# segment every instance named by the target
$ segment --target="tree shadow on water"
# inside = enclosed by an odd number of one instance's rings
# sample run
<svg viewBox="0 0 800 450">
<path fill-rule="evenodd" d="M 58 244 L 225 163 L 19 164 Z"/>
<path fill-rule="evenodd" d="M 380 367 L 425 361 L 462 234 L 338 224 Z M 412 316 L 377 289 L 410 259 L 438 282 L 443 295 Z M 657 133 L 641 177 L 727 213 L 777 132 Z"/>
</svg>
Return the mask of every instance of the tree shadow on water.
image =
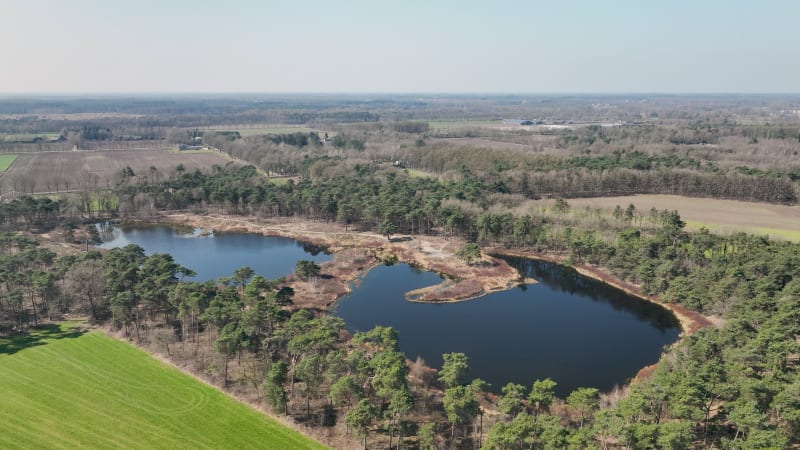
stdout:
<svg viewBox="0 0 800 450">
<path fill-rule="evenodd" d="M 8 337 L 4 337 L 0 336 L 0 355 L 11 355 L 25 349 L 37 346 L 45 345 L 55 340 L 77 338 L 84 334 L 87 330 L 82 329 L 79 325 L 55 324 L 45 324 L 32 328 L 25 333 Z"/>
</svg>

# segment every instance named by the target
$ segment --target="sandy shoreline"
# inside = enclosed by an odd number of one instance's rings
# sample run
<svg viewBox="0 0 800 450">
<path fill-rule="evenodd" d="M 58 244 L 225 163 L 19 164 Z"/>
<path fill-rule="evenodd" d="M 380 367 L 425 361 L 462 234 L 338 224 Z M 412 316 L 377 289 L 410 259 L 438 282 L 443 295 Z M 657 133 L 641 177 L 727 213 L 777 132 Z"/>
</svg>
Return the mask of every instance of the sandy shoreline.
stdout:
<svg viewBox="0 0 800 450">
<path fill-rule="evenodd" d="M 322 264 L 323 277 L 318 283 L 296 280 L 290 275 L 285 281 L 295 289 L 294 306 L 324 312 L 331 307 L 370 271 L 391 257 L 453 278 L 434 286 L 405 294 L 408 301 L 439 302 L 462 301 L 536 281 L 523 277 L 499 256 L 516 256 L 563 264 L 567 258 L 563 255 L 496 248 L 484 248 L 479 263 L 471 267 L 455 257 L 455 252 L 463 245 L 462 241 L 430 236 L 403 237 L 392 242 L 375 233 L 348 231 L 336 224 L 287 218 L 244 218 L 221 215 L 176 214 L 172 213 L 131 221 L 135 223 L 166 224 L 186 226 L 219 232 L 245 232 L 270 236 L 284 237 L 327 247 L 333 254 L 333 260 Z M 681 328 L 680 338 L 672 345 L 677 345 L 687 336 L 706 326 L 722 326 L 722 319 L 707 317 L 677 305 L 666 303 L 642 293 L 638 286 L 621 280 L 600 268 L 583 264 L 573 266 L 580 274 L 603 282 L 645 301 L 651 302 L 671 311 L 679 321 Z M 655 363 L 641 368 L 625 385 L 622 391 L 627 392 L 630 385 L 650 377 L 659 363 Z M 280 421 L 295 429 L 324 442 L 330 442 L 331 437 L 312 432 L 281 417 Z M 264 412 L 262 407 L 217 387 L 227 394 Z M 178 366 L 182 372 L 197 377 L 190 369 Z M 661 353 L 660 360 L 666 355 L 666 351 Z"/>
<path fill-rule="evenodd" d="M 713 325 L 718 320 L 687 309 L 679 305 L 660 301 L 658 298 L 642 293 L 639 286 L 621 280 L 601 268 L 583 264 L 576 264 L 571 266 L 581 275 L 603 282 L 639 299 L 656 304 L 672 312 L 681 324 L 681 337 L 691 334 L 702 328 Z M 499 248 L 493 248 L 486 251 L 492 254 L 507 256 L 513 256 L 545 261 L 561 264 L 565 263 L 566 257 L 557 255 L 526 251 L 522 251 Z"/>
<path fill-rule="evenodd" d="M 442 283 L 406 293 L 407 300 L 417 302 L 455 302 L 468 300 L 536 281 L 522 277 L 517 270 L 510 266 L 501 256 L 515 256 L 563 264 L 567 257 L 561 255 L 497 248 L 485 248 L 479 262 L 469 266 L 454 255 L 463 243 L 459 240 L 430 236 L 398 236 L 390 241 L 386 237 L 369 232 L 346 231 L 339 224 L 319 222 L 290 218 L 244 218 L 212 214 L 204 215 L 181 213 L 156 216 L 142 222 L 190 226 L 218 232 L 243 232 L 294 239 L 312 244 L 324 246 L 335 255 L 332 260 L 322 264 L 322 278 L 311 281 L 298 280 L 291 276 L 287 277 L 287 283 L 295 289 L 294 303 L 296 307 L 326 311 L 339 299 L 351 291 L 351 285 L 361 279 L 373 268 L 388 260 L 401 261 L 441 275 L 446 278 Z M 638 286 L 620 279 L 601 268 L 585 264 L 577 264 L 572 267 L 582 275 L 610 285 L 642 300 L 656 304 L 672 312 L 680 323 L 681 331 L 679 341 L 702 328 L 720 324 L 721 319 L 708 317 L 675 304 L 663 302 L 657 298 L 643 294 Z M 641 369 L 634 380 L 648 376 L 654 370 L 655 364 Z"/>
<path fill-rule="evenodd" d="M 347 231 L 339 224 L 287 218 L 232 217 L 228 215 L 180 213 L 159 215 L 146 221 L 189 226 L 221 232 L 243 232 L 294 239 L 328 248 L 334 255 L 333 260 L 322 265 L 325 280 L 317 281 L 317 285 L 289 278 L 295 289 L 298 306 L 325 309 L 350 290 L 350 283 L 362 278 L 368 271 L 385 261 L 395 259 L 444 276 L 442 283 L 405 293 L 408 301 L 429 302 L 454 302 L 472 299 L 494 292 L 510 289 L 522 283 L 531 283 L 537 280 L 525 279 L 499 256 L 515 256 L 563 264 L 567 258 L 561 255 L 497 248 L 485 248 L 480 261 L 469 266 L 455 256 L 461 241 L 432 236 L 398 237 L 390 241 L 384 236 L 369 232 Z M 638 286 L 619 279 L 601 268 L 583 264 L 574 264 L 574 269 L 580 274 L 603 282 L 638 298 L 658 305 L 671 311 L 680 322 L 683 336 L 715 324 L 718 320 L 687 309 L 679 305 L 663 302 L 657 298 L 643 294 Z"/>
<path fill-rule="evenodd" d="M 700 329 L 710 326 L 720 326 L 724 323 L 721 318 L 708 317 L 679 305 L 663 302 L 657 298 L 643 294 L 638 286 L 621 280 L 601 268 L 583 264 L 578 264 L 573 267 L 579 274 L 605 283 L 642 300 L 656 304 L 672 312 L 680 323 L 681 331 L 678 340 L 673 345 L 679 344 L 685 337 L 694 333 Z M 561 264 L 565 263 L 566 257 L 561 255 L 547 254 L 535 252 L 493 248 L 486 251 L 492 254 L 521 257 L 551 262 Z M 632 381 L 640 380 L 649 377 L 657 367 L 658 363 L 642 367 L 632 379 Z M 663 352 L 660 359 L 667 353 Z"/>
<path fill-rule="evenodd" d="M 332 261 L 322 264 L 322 278 L 308 282 L 289 276 L 287 280 L 295 290 L 295 306 L 325 310 L 340 297 L 350 292 L 350 284 L 384 261 L 400 261 L 441 275 L 446 278 L 439 284 L 407 293 L 407 298 L 414 301 L 435 302 L 454 302 L 472 299 L 494 292 L 510 289 L 518 285 L 523 281 L 518 271 L 502 259 L 485 254 L 475 264 L 468 265 L 454 255 L 462 243 L 458 240 L 429 236 L 397 236 L 390 240 L 383 236 L 368 232 L 347 231 L 339 224 L 284 218 L 244 218 L 210 214 L 204 215 L 182 213 L 156 216 L 146 221 L 189 226 L 221 232 L 243 232 L 289 238 L 325 247 L 334 254 Z"/>
</svg>

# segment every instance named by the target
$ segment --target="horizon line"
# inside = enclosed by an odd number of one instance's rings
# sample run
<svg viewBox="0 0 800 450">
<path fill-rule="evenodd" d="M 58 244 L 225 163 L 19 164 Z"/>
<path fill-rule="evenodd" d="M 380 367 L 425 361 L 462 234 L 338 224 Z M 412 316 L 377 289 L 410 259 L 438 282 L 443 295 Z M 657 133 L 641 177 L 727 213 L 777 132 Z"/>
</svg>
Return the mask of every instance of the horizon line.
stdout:
<svg viewBox="0 0 800 450">
<path fill-rule="evenodd" d="M 79 91 L 71 92 L 49 91 L 29 92 L 0 92 L 0 97 L 51 97 L 114 96 L 196 96 L 200 95 L 223 96 L 244 96 L 249 95 L 272 96 L 349 96 L 364 95 L 387 96 L 557 96 L 637 96 L 641 95 L 662 96 L 791 96 L 800 95 L 800 91 L 794 92 L 772 92 L 768 91 L 758 92 L 736 91 L 632 91 L 628 92 L 606 91 L 595 92 L 587 91 L 571 91 L 533 92 L 511 91 L 500 92 L 462 91 L 313 91 L 287 91 L 283 92 L 275 91 Z"/>
</svg>

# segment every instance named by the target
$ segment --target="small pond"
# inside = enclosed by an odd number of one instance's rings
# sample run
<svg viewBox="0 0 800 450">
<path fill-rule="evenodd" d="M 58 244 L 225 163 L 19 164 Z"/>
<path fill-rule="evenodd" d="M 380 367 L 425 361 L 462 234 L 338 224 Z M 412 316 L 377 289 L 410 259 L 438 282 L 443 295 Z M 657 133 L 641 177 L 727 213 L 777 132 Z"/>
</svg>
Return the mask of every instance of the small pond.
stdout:
<svg viewBox="0 0 800 450">
<path fill-rule="evenodd" d="M 332 257 L 325 253 L 323 248 L 291 239 L 242 233 L 213 233 L 167 226 L 111 226 L 104 224 L 98 225 L 103 242 L 99 247 L 106 248 L 121 247 L 130 244 L 136 244 L 144 248 L 147 254 L 158 253 L 170 253 L 175 261 L 197 273 L 196 280 L 203 281 L 231 276 L 236 269 L 245 266 L 252 268 L 255 273 L 269 279 L 279 278 L 293 273 L 297 262 L 301 260 L 310 260 L 320 263 L 328 260 Z"/>
</svg>

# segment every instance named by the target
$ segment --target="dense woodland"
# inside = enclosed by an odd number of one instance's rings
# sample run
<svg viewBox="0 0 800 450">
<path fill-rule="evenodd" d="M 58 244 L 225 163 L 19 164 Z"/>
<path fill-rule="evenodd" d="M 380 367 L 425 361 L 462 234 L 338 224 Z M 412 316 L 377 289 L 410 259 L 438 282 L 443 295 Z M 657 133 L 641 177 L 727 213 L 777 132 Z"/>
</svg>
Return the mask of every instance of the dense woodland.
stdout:
<svg viewBox="0 0 800 450">
<path fill-rule="evenodd" d="M 513 202 L 523 202 L 523 197 L 498 193 L 497 185 L 467 173 L 459 180 L 447 183 L 359 166 L 360 173 L 319 183 L 304 182 L 279 186 L 264 182 L 253 168 L 220 170 L 213 174 L 187 173 L 159 183 L 121 185 L 119 206 L 129 214 L 145 209 L 179 208 L 204 209 L 236 214 L 297 216 L 352 224 L 354 228 L 420 233 L 445 233 L 482 244 L 565 254 L 573 261 L 599 265 L 624 279 L 640 284 L 645 292 L 697 311 L 721 315 L 727 321 L 723 328 L 708 327 L 689 337 L 668 352 L 651 376 L 634 384 L 626 395 L 602 394 L 590 388 L 576 390 L 565 399 L 554 398 L 553 380 L 541 380 L 531 386 L 507 385 L 494 406 L 503 414 L 491 429 L 479 430 L 482 382 L 462 379 L 467 362 L 462 355 L 451 355 L 437 377 L 406 361 L 397 348 L 397 334 L 385 328 L 347 338 L 340 320 L 290 308 L 292 293 L 281 280 L 264 280 L 244 268 L 219 283 L 187 283 L 179 280 L 191 270 L 179 266 L 167 255 L 144 256 L 142 249 L 134 247 L 62 257 L 38 247 L 35 241 L 15 233 L 3 234 L 2 314 L 7 324 L 18 330 L 69 311 L 84 311 L 125 331 L 132 339 L 151 342 L 182 359 L 202 355 L 196 364 L 215 372 L 223 384 L 248 385 L 279 413 L 291 413 L 303 421 L 324 426 L 343 421 L 351 432 L 364 436 L 380 433 L 383 439 L 417 435 L 407 445 L 472 447 L 482 438 L 486 448 L 557 448 L 570 447 L 685 448 L 690 445 L 738 448 L 781 448 L 799 440 L 800 381 L 797 370 L 800 287 L 796 278 L 800 264 L 799 246 L 746 235 L 716 236 L 705 231 L 687 234 L 677 213 L 620 208 L 610 215 L 588 209 L 573 209 L 563 199 L 531 214 L 515 215 Z M 5 227 L 45 226 L 69 219 L 67 206 L 46 199 L 27 199 L 5 204 Z"/>
<path fill-rule="evenodd" d="M 250 135 L 204 131 L 203 142 L 253 166 L 215 167 L 211 172 L 176 170 L 151 178 L 122 169 L 109 190 L 57 197 L 17 197 L 0 204 L 0 334 L 18 333 L 68 314 L 83 314 L 224 387 L 312 427 L 340 430 L 372 447 L 439 448 L 786 448 L 800 445 L 800 245 L 746 234 L 716 235 L 704 229 L 688 233 L 677 211 L 642 211 L 624 203 L 611 213 L 569 205 L 572 197 L 649 192 L 788 203 L 797 203 L 800 141 L 796 101 L 773 97 L 651 98 L 636 102 L 620 98 L 510 98 L 390 99 L 266 98 L 257 103 L 215 98 L 171 102 L 143 98 L 120 105 L 120 99 L 3 102 L 0 133 L 62 132 L 69 145 L 83 146 L 138 139 L 179 144 L 196 138 L 196 127 L 231 124 L 289 123 L 315 127 L 320 131 Z M 292 305 L 293 292 L 286 280 L 266 280 L 245 267 L 214 283 L 184 282 L 192 269 L 178 266 L 168 254 L 147 255 L 136 245 L 99 253 L 89 246 L 99 238 L 93 224 L 100 218 L 151 217 L 166 209 L 265 217 L 295 217 L 342 224 L 351 232 L 434 234 L 482 246 L 532 251 L 563 257 L 568 263 L 597 265 L 622 280 L 639 285 L 644 293 L 721 320 L 688 336 L 667 351 L 653 373 L 614 393 L 583 387 L 560 399 L 553 393 L 558 379 L 500 387 L 501 396 L 488 395 L 483 381 L 465 379 L 469 362 L 463 354 L 446 354 L 444 367 L 436 373 L 419 361 L 408 362 L 398 348 L 402 336 L 384 327 L 349 337 L 341 321 L 318 311 L 299 310 Z M 552 125 L 586 122 L 581 126 L 505 130 L 468 124 L 486 118 L 521 117 Z M 313 278 L 320 268 L 302 261 L 294 277 Z M 263 174 L 295 176 L 286 183 L 272 183 Z M 464 125 L 440 128 L 434 120 L 464 120 Z M 75 243 L 66 254 L 56 242 Z M 65 116 L 92 112 L 90 119 Z M 0 150 L 22 145 L 0 142 Z M 551 197 L 545 205 L 530 200 Z M 36 237 L 47 230 L 49 241 Z"/>
</svg>

